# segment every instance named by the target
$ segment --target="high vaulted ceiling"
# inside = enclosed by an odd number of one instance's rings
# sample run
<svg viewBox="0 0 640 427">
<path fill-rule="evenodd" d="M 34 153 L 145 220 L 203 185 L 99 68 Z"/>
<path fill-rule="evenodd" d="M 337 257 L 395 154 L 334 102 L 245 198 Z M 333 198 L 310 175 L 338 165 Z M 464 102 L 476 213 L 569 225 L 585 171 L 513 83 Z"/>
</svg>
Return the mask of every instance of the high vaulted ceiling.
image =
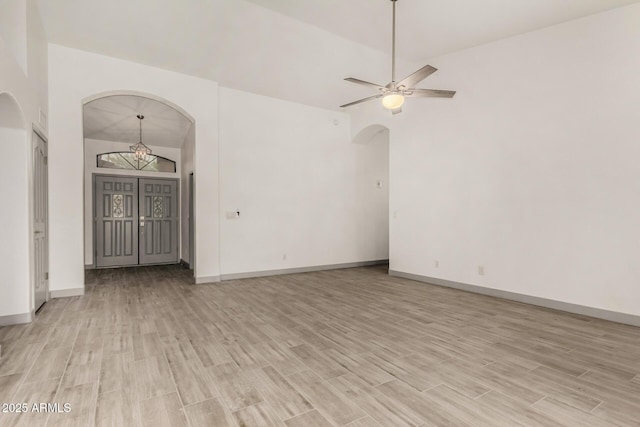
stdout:
<svg viewBox="0 0 640 427">
<path fill-rule="evenodd" d="M 385 84 L 390 78 L 390 22 L 391 2 L 387 0 L 212 0 L 37 0 L 46 31 L 51 42 L 214 80 L 225 86 L 283 99 L 334 109 L 339 105 L 367 94 L 362 88 L 341 80 L 350 76 Z M 639 0 L 398 0 L 398 33 L 399 75 L 409 74 L 433 56 L 525 32 L 631 3 Z"/>
<path fill-rule="evenodd" d="M 635 2 L 639 0 L 396 0 L 397 17 L 398 55 L 410 60 L 421 61 L 439 55 L 508 37 Z M 367 46 L 385 52 L 390 52 L 392 5 L 391 0 L 248 0 Z"/>
<path fill-rule="evenodd" d="M 84 138 L 110 141 L 123 142 L 134 144 L 140 139 L 138 113 L 145 117 L 142 121 L 142 140 L 145 145 L 178 148 L 182 146 L 192 122 L 180 112 L 168 105 L 158 101 L 145 97 L 129 95 L 115 95 L 97 99 L 86 104 L 83 109 Z"/>
</svg>

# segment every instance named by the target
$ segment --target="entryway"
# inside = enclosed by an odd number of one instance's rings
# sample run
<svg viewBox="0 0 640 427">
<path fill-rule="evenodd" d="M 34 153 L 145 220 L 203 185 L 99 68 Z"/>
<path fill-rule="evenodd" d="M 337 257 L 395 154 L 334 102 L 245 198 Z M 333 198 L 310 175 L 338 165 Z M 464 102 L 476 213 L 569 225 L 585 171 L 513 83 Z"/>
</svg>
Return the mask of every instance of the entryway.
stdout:
<svg viewBox="0 0 640 427">
<path fill-rule="evenodd" d="M 151 94 L 129 91 L 113 91 L 93 95 L 83 100 L 84 176 L 84 269 L 138 266 L 142 265 L 178 263 L 192 267 L 195 263 L 195 248 L 189 228 L 189 220 L 194 221 L 195 215 L 190 215 L 188 209 L 193 200 L 188 186 L 190 173 L 194 172 L 195 120 L 175 103 Z M 103 187 L 102 209 L 97 209 L 95 176 L 110 176 L 112 186 Z M 138 162 L 131 151 L 142 140 L 150 151 L 143 162 Z M 116 204 L 122 201 L 123 217 L 101 217 L 96 214 L 113 214 L 114 194 Z M 153 218 L 153 202 L 163 201 L 164 219 Z M 173 179 L 177 187 L 170 189 L 172 196 L 167 199 L 161 184 Z M 147 192 L 140 179 L 152 185 Z M 161 185 L 159 195 L 155 188 L 157 183 Z M 146 193 L 148 206 L 143 205 Z"/>
<path fill-rule="evenodd" d="M 178 179 L 144 178 L 116 175 L 94 175 L 93 197 L 94 203 L 94 245 L 95 267 L 99 268 L 178 263 L 179 251 L 178 229 L 180 225 L 179 220 Z"/>
</svg>

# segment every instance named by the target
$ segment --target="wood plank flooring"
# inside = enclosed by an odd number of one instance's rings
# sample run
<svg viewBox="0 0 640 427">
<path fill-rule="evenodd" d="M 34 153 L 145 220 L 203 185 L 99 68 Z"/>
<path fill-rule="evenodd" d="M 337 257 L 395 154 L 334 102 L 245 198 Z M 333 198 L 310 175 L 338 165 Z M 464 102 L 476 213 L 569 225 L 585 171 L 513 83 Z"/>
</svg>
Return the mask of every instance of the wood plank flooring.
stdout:
<svg viewBox="0 0 640 427">
<path fill-rule="evenodd" d="M 0 328 L 0 403 L 71 403 L 71 413 L 0 413 L 0 425 L 75 426 L 447 426 L 640 426 L 640 328 L 623 325 L 387 276 L 382 266 L 230 281 L 218 284 L 190 285 L 189 272 L 173 266 L 88 271 L 86 296 L 51 300 L 32 324 Z"/>
</svg>

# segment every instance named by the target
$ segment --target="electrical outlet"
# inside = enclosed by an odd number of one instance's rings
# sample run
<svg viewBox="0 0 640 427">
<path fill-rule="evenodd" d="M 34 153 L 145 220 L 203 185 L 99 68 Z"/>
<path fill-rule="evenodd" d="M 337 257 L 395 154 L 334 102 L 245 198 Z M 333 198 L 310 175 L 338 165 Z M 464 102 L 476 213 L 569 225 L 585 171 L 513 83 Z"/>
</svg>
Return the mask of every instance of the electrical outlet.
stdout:
<svg viewBox="0 0 640 427">
<path fill-rule="evenodd" d="M 482 276 L 484 276 L 485 275 L 485 271 L 484 266 L 480 265 L 478 267 L 478 274 Z"/>
</svg>

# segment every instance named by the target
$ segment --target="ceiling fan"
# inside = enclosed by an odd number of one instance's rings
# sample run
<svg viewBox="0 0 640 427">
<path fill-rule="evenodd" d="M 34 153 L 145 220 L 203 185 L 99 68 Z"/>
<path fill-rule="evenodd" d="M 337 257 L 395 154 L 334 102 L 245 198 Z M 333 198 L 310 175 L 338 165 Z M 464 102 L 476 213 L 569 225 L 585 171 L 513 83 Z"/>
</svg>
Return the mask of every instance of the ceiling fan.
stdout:
<svg viewBox="0 0 640 427">
<path fill-rule="evenodd" d="M 406 98 L 413 97 L 423 97 L 452 98 L 457 92 L 446 90 L 421 89 L 412 87 L 438 70 L 434 67 L 427 65 L 400 81 L 395 81 L 395 65 L 396 15 L 396 4 L 397 0 L 390 0 L 393 4 L 392 33 L 392 81 L 385 86 L 380 85 L 354 78 L 347 78 L 344 80 L 376 89 L 380 92 L 376 95 L 345 104 L 340 107 L 347 107 L 376 99 L 382 98 L 382 105 L 396 114 L 402 112 L 402 106 Z"/>
</svg>

